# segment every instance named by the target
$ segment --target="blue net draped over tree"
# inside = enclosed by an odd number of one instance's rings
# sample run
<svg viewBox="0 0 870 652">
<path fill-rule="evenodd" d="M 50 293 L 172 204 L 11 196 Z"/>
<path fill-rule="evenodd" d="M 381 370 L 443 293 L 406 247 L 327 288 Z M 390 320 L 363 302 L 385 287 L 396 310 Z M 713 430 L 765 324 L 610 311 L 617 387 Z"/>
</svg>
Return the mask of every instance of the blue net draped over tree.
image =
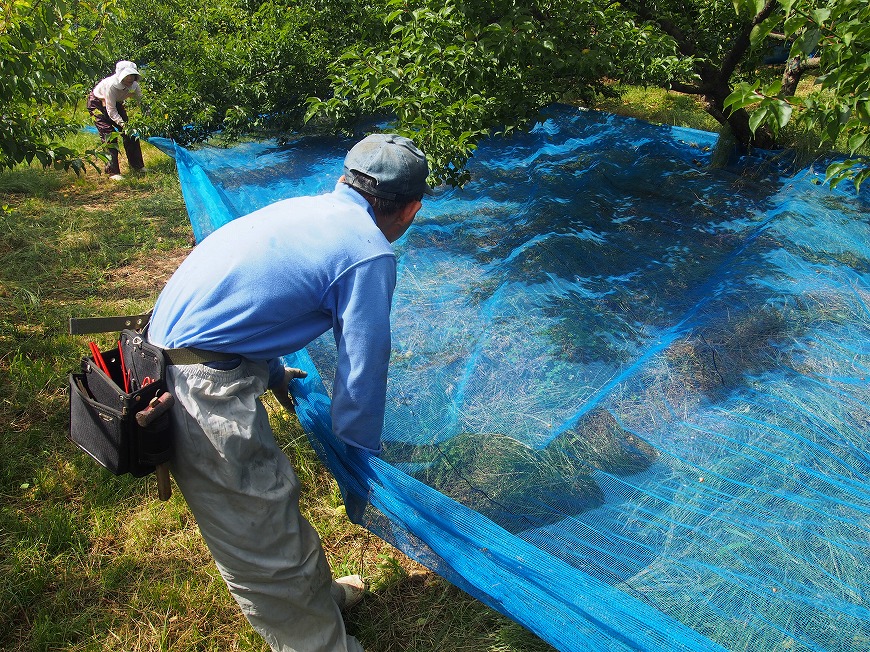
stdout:
<svg viewBox="0 0 870 652">
<path fill-rule="evenodd" d="M 866 602 L 870 543 L 870 237 L 867 196 L 845 183 L 832 190 L 824 183 L 824 164 L 795 171 L 764 152 L 746 166 L 712 167 L 716 135 L 557 106 L 530 133 L 485 141 L 471 162 L 472 182 L 462 189 L 440 188 L 396 247 L 399 263 L 383 456 L 375 458 L 344 449 L 330 433 L 329 400 L 336 350 L 331 333 L 285 361 L 311 372 L 296 388 L 299 416 L 318 452 L 337 477 L 353 519 L 561 650 L 668 650 L 849 651 L 870 649 L 870 611 Z M 194 233 L 199 240 L 228 221 L 281 198 L 331 191 L 352 140 L 308 138 L 282 146 L 273 142 L 174 152 Z"/>
</svg>

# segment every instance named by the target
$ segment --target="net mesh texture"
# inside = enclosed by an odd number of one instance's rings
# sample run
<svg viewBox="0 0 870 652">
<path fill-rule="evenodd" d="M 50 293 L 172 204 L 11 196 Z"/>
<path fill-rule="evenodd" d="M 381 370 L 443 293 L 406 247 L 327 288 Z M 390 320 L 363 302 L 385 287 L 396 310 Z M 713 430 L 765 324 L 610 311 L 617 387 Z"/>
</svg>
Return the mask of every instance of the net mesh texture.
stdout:
<svg viewBox="0 0 870 652">
<path fill-rule="evenodd" d="M 823 183 L 825 163 L 796 171 L 765 151 L 725 168 L 710 166 L 717 135 L 554 105 L 530 133 L 485 141 L 471 161 L 472 181 L 461 189 L 439 188 L 396 248 L 400 269 L 392 316 L 393 342 L 382 457 L 347 449 L 330 433 L 329 398 L 335 367 L 335 343 L 330 333 L 284 361 L 310 372 L 295 390 L 299 416 L 315 448 L 337 478 L 351 518 L 477 598 L 522 624 L 561 651 L 850 651 L 870 649 L 870 612 L 867 607 L 870 450 L 870 224 L 867 196 L 845 182 L 833 190 Z M 174 149 L 188 212 L 198 241 L 230 220 L 285 197 L 329 192 L 342 172 L 343 156 L 355 140 L 308 137 L 289 144 L 249 143 L 232 148 Z"/>
</svg>

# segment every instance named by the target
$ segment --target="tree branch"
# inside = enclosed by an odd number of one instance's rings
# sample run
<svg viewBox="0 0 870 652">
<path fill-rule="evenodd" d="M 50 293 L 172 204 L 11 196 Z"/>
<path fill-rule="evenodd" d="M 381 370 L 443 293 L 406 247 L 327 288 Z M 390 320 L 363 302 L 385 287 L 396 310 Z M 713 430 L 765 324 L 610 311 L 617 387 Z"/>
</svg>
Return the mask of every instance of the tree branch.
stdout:
<svg viewBox="0 0 870 652">
<path fill-rule="evenodd" d="M 678 82 L 671 82 L 669 88 L 671 90 L 685 94 L 696 95 L 703 95 L 705 90 L 701 87 L 695 85 Z"/>
<path fill-rule="evenodd" d="M 798 85 L 804 73 L 808 71 L 820 68 L 821 60 L 819 57 L 815 57 L 803 60 L 797 57 L 790 60 L 785 67 L 782 78 L 782 93 L 787 96 L 791 96 L 795 94 Z"/>
<path fill-rule="evenodd" d="M 672 37 L 677 44 L 680 53 L 686 56 L 693 56 L 696 52 L 695 43 L 688 39 L 683 32 L 670 21 L 661 17 L 652 10 L 644 0 L 626 0 L 621 4 L 630 10 L 643 20 L 653 23 L 658 26 L 662 32 Z"/>
<path fill-rule="evenodd" d="M 737 66 L 744 57 L 751 45 L 750 36 L 753 28 L 768 18 L 773 12 L 778 5 L 778 0 L 767 0 L 761 11 L 741 29 L 737 36 L 732 44 L 732 48 L 723 60 L 720 70 L 720 74 L 724 80 L 730 79 Z"/>
</svg>

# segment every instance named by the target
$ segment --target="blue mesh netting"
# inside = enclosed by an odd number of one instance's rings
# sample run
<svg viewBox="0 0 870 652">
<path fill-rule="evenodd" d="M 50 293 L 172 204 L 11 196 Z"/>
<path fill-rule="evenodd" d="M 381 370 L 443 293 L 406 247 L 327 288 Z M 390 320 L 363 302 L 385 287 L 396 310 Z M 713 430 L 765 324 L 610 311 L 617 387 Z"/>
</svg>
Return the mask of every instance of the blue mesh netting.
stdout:
<svg viewBox="0 0 870 652">
<path fill-rule="evenodd" d="M 473 181 L 463 189 L 440 189 L 397 247 L 401 269 L 393 314 L 393 346 L 383 458 L 346 451 L 330 436 L 329 393 L 335 362 L 331 334 L 287 360 L 311 373 L 298 392 L 300 420 L 337 478 L 355 520 L 481 600 L 518 621 L 561 650 L 870 650 L 870 612 L 867 608 L 870 450 L 870 225 L 866 194 L 822 185 L 824 166 L 789 173 L 771 156 L 760 156 L 747 167 L 716 169 L 709 166 L 715 135 L 556 106 L 530 134 L 484 142 L 472 163 Z M 198 240 L 227 221 L 283 197 L 331 190 L 351 140 L 309 138 L 286 146 L 264 143 L 176 153 L 186 201 Z"/>
</svg>

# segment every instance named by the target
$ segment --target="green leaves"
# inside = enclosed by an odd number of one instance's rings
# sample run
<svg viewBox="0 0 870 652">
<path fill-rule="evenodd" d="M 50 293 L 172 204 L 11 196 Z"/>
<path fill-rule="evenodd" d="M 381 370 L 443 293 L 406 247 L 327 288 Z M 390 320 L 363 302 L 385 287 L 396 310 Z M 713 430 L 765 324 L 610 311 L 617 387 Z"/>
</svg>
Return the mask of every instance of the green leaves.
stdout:
<svg viewBox="0 0 870 652">
<path fill-rule="evenodd" d="M 428 153 L 435 178 L 460 183 L 466 179 L 465 165 L 475 146 L 476 140 L 490 132 L 493 115 L 501 110 L 490 93 L 490 80 L 505 79 L 498 50 L 505 47 L 503 39 L 514 39 L 515 34 L 528 32 L 528 24 L 493 24 L 480 28 L 465 21 L 453 4 L 441 5 L 434 3 L 414 8 L 396 9 L 383 15 L 384 23 L 394 41 L 377 46 L 353 48 L 346 53 L 332 75 L 333 96 L 326 100 L 310 97 L 306 120 L 316 117 L 340 125 L 351 125 L 357 116 L 382 113 L 385 109 L 397 117 L 398 131 L 412 137 Z"/>
<path fill-rule="evenodd" d="M 289 3 L 278 0 L 196 0 L 154 3 L 150 0 L 120 0 L 126 18 L 111 32 L 114 51 L 134 53 L 136 60 L 147 64 L 144 99 L 147 115 L 130 116 L 142 134 L 168 136 L 183 144 L 199 143 L 217 134 L 226 142 L 251 132 L 271 136 L 291 134 L 302 126 L 307 97 L 329 95 L 327 68 L 338 60 L 345 48 L 373 30 L 377 41 L 385 36 L 364 7 L 346 0 L 335 0 L 329 3 L 311 0 Z"/>
<path fill-rule="evenodd" d="M 99 54 L 99 36 L 108 19 L 106 12 L 114 10 L 113 0 L 97 6 L 84 1 L 70 4 L 57 0 L 34 3 L 24 0 L 8 0 L 4 3 L 0 35 L 0 116 L 0 167 L 12 167 L 23 162 L 30 163 L 35 160 L 46 166 L 56 164 L 78 170 L 81 164 L 76 153 L 56 146 L 54 142 L 79 127 L 69 121 L 69 107 L 82 99 L 84 89 L 79 82 L 82 78 L 94 73 L 94 54 Z"/>
<path fill-rule="evenodd" d="M 776 134 L 793 121 L 799 129 L 819 135 L 821 142 L 847 152 L 851 159 L 829 167 L 826 179 L 833 187 L 846 179 L 853 179 L 857 187 L 870 173 L 867 145 L 870 135 L 870 59 L 865 55 L 870 49 L 870 4 L 861 0 L 838 0 L 830 3 L 819 0 L 780 0 L 780 17 L 785 37 L 792 42 L 789 56 L 790 66 L 799 66 L 817 58 L 820 66 L 815 88 L 803 98 L 785 96 L 779 81 L 762 88 L 759 82 L 738 84 L 724 103 L 730 112 L 745 108 L 751 110 L 750 127 L 754 131 L 765 125 Z M 766 20 L 753 31 L 753 43 L 759 44 L 773 28 Z M 738 2 L 738 11 L 749 12 L 751 3 Z"/>
<path fill-rule="evenodd" d="M 68 107 L 81 103 L 91 85 L 121 57 L 134 59 L 145 69 L 143 111 L 131 111 L 130 126 L 144 135 L 169 135 L 183 144 L 200 142 L 218 133 L 227 141 L 252 131 L 281 136 L 302 129 L 348 129 L 359 116 L 390 114 L 398 131 L 414 138 L 432 159 L 433 181 L 464 182 L 466 165 L 481 138 L 529 128 L 541 108 L 555 101 L 585 99 L 608 92 L 610 79 L 633 84 L 671 86 L 706 94 L 719 120 L 719 101 L 735 78 L 723 110 L 744 128 L 739 138 L 749 141 L 752 133 L 775 134 L 790 126 L 811 132 L 859 162 L 838 172 L 859 180 L 870 137 L 870 4 L 864 0 L 781 0 L 767 18 L 760 20 L 759 12 L 771 10 L 770 0 L 667 0 L 657 3 L 654 16 L 642 12 L 648 3 L 581 0 L 515 2 L 511 0 L 376 0 L 365 8 L 350 0 L 286 2 L 282 0 L 195 0 L 154 3 L 150 0 L 44 0 L 5 0 L 0 53 L 0 167 L 30 160 L 52 165 L 71 156 L 53 144 L 71 129 Z M 763 50 L 780 32 L 790 44 L 789 66 L 819 61 L 818 85 L 805 97 L 792 97 L 779 81 L 755 82 Z M 754 51 L 733 67 L 730 49 L 750 28 Z M 627 10 L 635 5 L 643 19 Z"/>
<path fill-rule="evenodd" d="M 842 162 L 832 164 L 827 167 L 825 180 L 833 188 L 846 179 L 852 179 L 856 186 L 856 188 L 860 188 L 861 183 L 870 175 L 870 169 L 868 169 L 866 159 L 849 159 Z"/>
<path fill-rule="evenodd" d="M 410 4 L 402 0 L 391 0 L 381 15 L 389 40 L 352 47 L 331 70 L 332 95 L 309 98 L 306 119 L 311 124 L 351 125 L 358 116 L 389 112 L 395 119 L 396 129 L 414 139 L 430 158 L 433 179 L 459 185 L 467 179 L 466 164 L 480 139 L 527 128 L 535 121 L 539 109 L 569 94 L 590 96 L 603 86 L 606 76 L 645 82 L 668 80 L 676 68 L 687 70 L 692 62 L 677 58 L 672 39 L 646 27 L 639 28 L 627 13 L 613 5 L 587 0 L 558 3 L 517 3 L 507 0 L 472 2 L 457 0 L 420 0 Z"/>
<path fill-rule="evenodd" d="M 792 55 L 802 57 L 813 55 L 820 57 L 821 69 L 816 88 L 800 105 L 800 121 L 803 128 L 820 133 L 823 141 L 841 150 L 846 150 L 852 158 L 828 169 L 827 179 L 833 187 L 845 179 L 852 179 L 858 187 L 867 176 L 870 165 L 867 155 L 867 143 L 870 132 L 870 62 L 866 54 L 870 49 L 870 4 L 857 0 L 839 0 L 834 3 L 808 2 L 793 7 L 794 17 L 787 21 L 787 35 L 795 38 Z"/>
<path fill-rule="evenodd" d="M 759 92 L 760 84 L 759 80 L 752 83 L 744 82 L 737 85 L 729 96 L 724 101 L 724 107 L 732 112 L 760 102 L 764 98 L 763 94 Z"/>
<path fill-rule="evenodd" d="M 762 89 L 757 81 L 751 84 L 745 83 L 738 84 L 730 95 L 724 100 L 724 108 L 732 112 L 749 107 L 754 107 L 749 120 L 749 126 L 753 133 L 759 129 L 764 124 L 776 131 L 786 126 L 792 115 L 793 107 L 787 100 L 779 97 L 782 85 L 779 80 Z"/>
<path fill-rule="evenodd" d="M 734 9 L 738 16 L 739 17 L 746 20 L 750 20 L 761 12 L 765 5 L 765 0 L 733 0 Z"/>
<path fill-rule="evenodd" d="M 753 47 L 758 47 L 764 44 L 766 40 L 775 29 L 779 27 L 782 21 L 782 17 L 778 14 L 774 14 L 758 24 L 754 26 L 750 34 L 750 41 Z"/>
</svg>

